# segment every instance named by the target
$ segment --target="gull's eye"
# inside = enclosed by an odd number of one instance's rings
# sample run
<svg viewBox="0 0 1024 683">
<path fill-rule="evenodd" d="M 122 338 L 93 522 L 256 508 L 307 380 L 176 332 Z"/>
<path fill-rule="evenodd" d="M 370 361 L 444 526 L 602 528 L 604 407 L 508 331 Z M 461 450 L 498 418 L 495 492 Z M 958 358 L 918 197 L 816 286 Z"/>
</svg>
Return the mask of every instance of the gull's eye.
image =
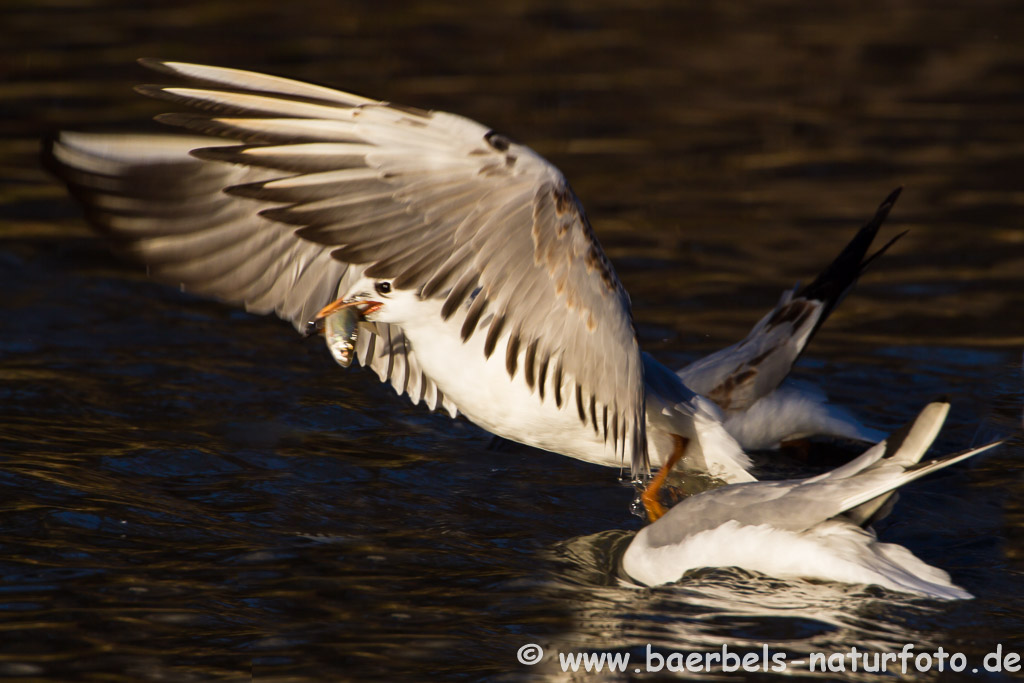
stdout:
<svg viewBox="0 0 1024 683">
<path fill-rule="evenodd" d="M 375 284 L 375 288 L 378 293 L 383 294 L 387 294 L 392 291 L 392 287 L 390 282 L 386 281 L 380 281 Z"/>
</svg>

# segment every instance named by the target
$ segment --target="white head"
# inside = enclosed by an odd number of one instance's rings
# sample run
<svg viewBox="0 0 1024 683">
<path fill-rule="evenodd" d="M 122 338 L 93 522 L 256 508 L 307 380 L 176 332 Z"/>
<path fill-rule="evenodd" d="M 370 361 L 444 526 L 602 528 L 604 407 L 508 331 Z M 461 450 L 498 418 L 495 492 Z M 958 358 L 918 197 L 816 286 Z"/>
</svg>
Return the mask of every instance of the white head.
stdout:
<svg viewBox="0 0 1024 683">
<path fill-rule="evenodd" d="M 397 324 L 400 325 L 423 315 L 422 302 L 415 290 L 394 289 L 390 279 L 371 278 L 363 275 L 353 284 L 341 299 L 345 305 L 358 306 L 367 321 Z"/>
</svg>

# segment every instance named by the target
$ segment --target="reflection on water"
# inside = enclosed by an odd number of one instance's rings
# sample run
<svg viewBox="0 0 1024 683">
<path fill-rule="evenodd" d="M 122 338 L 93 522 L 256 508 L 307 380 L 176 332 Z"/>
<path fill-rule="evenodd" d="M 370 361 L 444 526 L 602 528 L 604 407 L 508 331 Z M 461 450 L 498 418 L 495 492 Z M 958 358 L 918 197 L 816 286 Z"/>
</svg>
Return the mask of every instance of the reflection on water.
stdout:
<svg viewBox="0 0 1024 683">
<path fill-rule="evenodd" d="M 400 402 L 365 371 L 340 371 L 318 342 L 302 341 L 285 323 L 244 314 L 155 285 L 90 238 L 76 208 L 37 166 L 38 138 L 53 128 L 137 128 L 165 106 L 133 95 L 129 86 L 147 77 L 132 60 L 152 56 L 270 70 L 408 104 L 458 111 L 529 143 L 565 170 L 630 292 L 644 348 L 677 365 L 734 341 L 796 280 L 814 275 L 895 185 L 907 187 L 886 229 L 912 231 L 872 270 L 819 334 L 797 372 L 878 429 L 897 427 L 937 394 L 952 394 L 954 412 L 936 448 L 947 452 L 1019 425 L 1024 334 L 1024 99 L 1024 12 L 1009 0 L 942 6 L 913 0 L 879 10 L 856 3 L 748 3 L 602 2 L 554 7 L 549 3 L 388 2 L 362 3 L 85 0 L 78 2 L 13 0 L 0 14 L 0 281 L 4 294 L 0 363 L 0 675 L 65 680 L 400 680 L 559 677 L 550 660 L 532 669 L 516 663 L 516 650 L 527 641 L 570 650 L 677 651 L 767 645 L 794 658 L 814 650 L 945 646 L 978 661 L 998 643 L 1023 651 L 1021 443 L 912 485 L 878 533 L 949 572 L 978 599 L 944 605 L 865 587 L 778 580 L 729 569 L 694 571 L 678 584 L 649 590 L 618 584 L 613 571 L 617 550 L 638 524 L 627 512 L 633 492 L 610 471 L 527 449 L 488 450 L 486 434 Z"/>
</svg>

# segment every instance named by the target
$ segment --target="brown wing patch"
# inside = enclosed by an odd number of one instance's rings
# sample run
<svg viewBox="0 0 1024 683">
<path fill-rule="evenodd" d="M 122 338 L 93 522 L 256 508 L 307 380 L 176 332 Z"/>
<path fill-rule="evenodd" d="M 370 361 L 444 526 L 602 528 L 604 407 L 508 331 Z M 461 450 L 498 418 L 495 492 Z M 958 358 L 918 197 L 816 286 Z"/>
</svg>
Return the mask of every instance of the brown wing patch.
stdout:
<svg viewBox="0 0 1024 683">
<path fill-rule="evenodd" d="M 513 143 L 511 139 L 504 135 L 492 130 L 484 135 L 485 140 L 494 150 L 505 153 L 505 166 L 510 169 L 515 163 L 517 159 L 516 155 L 512 154 L 508 151 Z"/>
<path fill-rule="evenodd" d="M 585 262 L 588 272 L 592 272 L 597 271 L 606 287 L 613 292 L 617 289 L 618 283 L 613 274 L 610 262 L 601 250 L 592 241 L 592 245 L 585 258 Z M 586 225 L 588 235 L 593 241 L 593 236 L 588 222 Z"/>
<path fill-rule="evenodd" d="M 733 401 L 733 395 L 737 388 L 754 380 L 758 373 L 757 369 L 749 368 L 740 370 L 726 378 L 723 382 L 708 393 L 707 397 L 714 401 L 723 410 L 728 410 Z"/>
<path fill-rule="evenodd" d="M 588 273 L 597 273 L 608 290 L 617 293 L 621 288 L 610 262 L 601 249 L 587 217 L 568 185 L 562 181 L 561 183 L 548 183 L 546 187 L 553 205 L 555 218 L 554 224 L 556 236 L 560 239 L 566 236 L 577 225 L 586 240 L 587 248 L 583 258 Z M 552 258 L 560 251 L 552 244 L 547 244 L 547 250 L 541 247 L 548 241 L 541 233 L 543 226 L 541 221 L 536 220 L 540 214 L 544 197 L 539 193 L 535 207 L 534 242 L 537 250 L 538 261 L 546 260 L 553 273 L 555 265 Z"/>
<path fill-rule="evenodd" d="M 781 307 L 771 316 L 767 322 L 766 330 L 770 330 L 773 327 L 788 322 L 792 322 L 794 328 L 799 328 L 813 312 L 818 307 L 816 303 L 804 299 L 800 299 L 791 302 Z"/>
<path fill-rule="evenodd" d="M 556 214 L 561 217 L 567 213 L 573 207 L 575 203 L 570 190 L 567 185 L 563 184 L 555 185 L 551 190 L 552 196 L 555 202 L 555 206 Z"/>
</svg>

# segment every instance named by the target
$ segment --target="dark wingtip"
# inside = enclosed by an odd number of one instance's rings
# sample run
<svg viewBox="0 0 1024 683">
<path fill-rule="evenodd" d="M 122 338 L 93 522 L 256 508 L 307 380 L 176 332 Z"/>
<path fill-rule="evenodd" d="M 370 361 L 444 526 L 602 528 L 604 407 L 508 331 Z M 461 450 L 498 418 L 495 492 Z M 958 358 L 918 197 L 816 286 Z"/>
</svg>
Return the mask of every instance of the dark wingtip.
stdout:
<svg viewBox="0 0 1024 683">
<path fill-rule="evenodd" d="M 902 192 L 904 188 L 903 186 L 897 186 L 888 196 L 881 205 L 890 208 L 895 204 Z"/>
<path fill-rule="evenodd" d="M 40 137 L 41 148 L 49 151 L 59 138 L 61 134 L 59 131 L 47 131 Z"/>
<path fill-rule="evenodd" d="M 171 112 L 167 113 L 162 113 L 155 116 L 154 120 L 159 123 L 175 126 L 185 127 L 195 119 L 197 115 L 180 112 Z"/>
<path fill-rule="evenodd" d="M 901 194 L 903 190 L 903 186 L 898 186 L 885 198 L 876 211 L 875 215 L 866 227 L 873 225 L 879 226 L 885 220 Z"/>
<path fill-rule="evenodd" d="M 903 186 L 898 186 L 883 200 L 870 220 L 860 228 L 851 240 L 833 261 L 809 284 L 796 290 L 794 298 L 802 297 L 823 302 L 823 310 L 810 334 L 806 339 L 804 347 L 815 335 L 831 313 L 870 264 L 883 254 L 898 240 L 905 235 L 907 231 L 898 234 L 875 252 L 869 255 L 868 251 L 880 228 L 903 190 Z"/>
<path fill-rule="evenodd" d="M 198 147 L 189 151 L 189 155 L 195 158 L 205 161 L 218 161 L 230 163 L 239 163 L 240 159 L 240 154 L 253 147 L 253 145 L 224 145 L 222 146 Z M 247 161 L 243 163 L 255 166 L 257 163 Z"/>
<path fill-rule="evenodd" d="M 136 62 L 141 66 L 148 69 L 164 73 L 174 73 L 173 69 L 168 66 L 165 60 L 147 57 L 137 58 Z"/>
<path fill-rule="evenodd" d="M 172 97 L 166 93 L 163 86 L 154 84 L 139 84 L 132 87 L 135 92 L 145 96 L 160 99 L 169 99 Z"/>
<path fill-rule="evenodd" d="M 247 183 L 236 185 L 232 185 L 224 188 L 223 192 L 228 195 L 256 199 L 264 199 L 264 186 L 269 181 L 259 181 L 257 182 Z"/>
<path fill-rule="evenodd" d="M 858 277 L 863 274 L 872 263 L 881 256 L 894 244 L 900 239 L 910 232 L 909 228 L 899 233 L 892 238 L 884 245 L 868 257 L 863 260 Z"/>
<path fill-rule="evenodd" d="M 47 131 L 40 139 L 39 157 L 40 166 L 51 175 L 63 182 L 66 182 L 66 172 L 63 166 L 57 159 L 54 153 L 54 147 L 59 143 L 61 135 L 61 131 Z"/>
<path fill-rule="evenodd" d="M 877 258 L 905 233 L 901 233 L 876 252 L 868 256 L 868 251 L 877 233 L 902 191 L 901 186 L 893 190 L 879 206 L 873 216 L 854 236 L 833 262 L 810 283 L 798 291 L 796 295 L 826 302 L 826 310 L 819 320 L 820 324 L 843 295 L 863 272 L 867 265 Z"/>
<path fill-rule="evenodd" d="M 154 117 L 155 121 L 162 124 L 186 129 L 203 135 L 227 137 L 223 133 L 223 128 L 214 122 L 214 116 L 210 115 L 190 112 L 170 112 L 158 114 Z M 238 140 L 243 141 L 249 141 L 257 136 L 238 135 Z"/>
<path fill-rule="evenodd" d="M 278 206 L 258 211 L 257 215 L 270 220 L 280 222 L 287 222 L 288 217 L 294 218 L 294 215 L 291 210 L 291 207 L 282 207 Z M 246 196 L 243 194 L 239 194 L 239 196 Z M 308 231 L 313 233 L 313 230 Z M 236 188 L 241 186 L 235 186 Z"/>
</svg>

